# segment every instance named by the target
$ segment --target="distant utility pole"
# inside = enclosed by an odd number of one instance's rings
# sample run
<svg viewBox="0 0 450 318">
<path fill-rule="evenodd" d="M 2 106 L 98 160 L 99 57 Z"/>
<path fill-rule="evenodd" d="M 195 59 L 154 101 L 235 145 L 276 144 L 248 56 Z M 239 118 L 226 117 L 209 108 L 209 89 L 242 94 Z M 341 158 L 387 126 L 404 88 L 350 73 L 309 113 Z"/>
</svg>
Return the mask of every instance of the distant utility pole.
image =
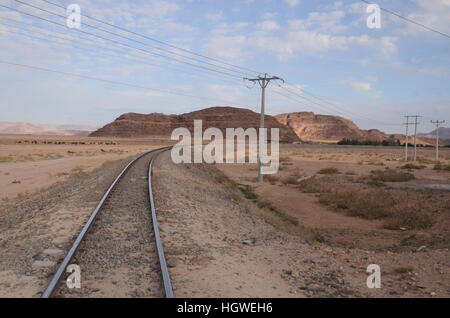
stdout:
<svg viewBox="0 0 450 318">
<path fill-rule="evenodd" d="M 418 120 L 421 116 L 417 115 L 413 115 L 415 116 L 405 116 L 407 122 L 405 123 L 406 127 L 405 149 L 405 160 L 408 161 L 408 136 L 409 138 L 408 131 L 409 125 L 413 125 L 415 126 L 414 135 L 414 153 L 413 160 L 416 161 L 417 157 L 417 140 L 416 142 L 417 136 L 417 127 L 419 123 Z M 409 122 L 409 118 L 413 118 L 415 119 L 414 122 Z"/>
<path fill-rule="evenodd" d="M 416 118 L 415 119 L 414 125 L 415 125 L 414 142 L 414 163 L 417 159 L 417 140 L 416 142 L 417 136 L 417 127 L 419 123 L 418 120 L 421 116 L 416 115 L 412 117 Z"/>
<path fill-rule="evenodd" d="M 406 125 L 405 142 L 405 161 L 408 161 L 408 146 L 409 128 L 409 120 L 410 116 L 405 116 L 406 120 L 405 127 Z"/>
<path fill-rule="evenodd" d="M 261 97 L 261 109 L 260 124 L 260 128 L 264 128 L 265 110 L 265 90 L 269 84 L 271 80 L 281 80 L 284 84 L 284 80 L 276 76 L 268 77 L 267 73 L 263 75 L 265 76 L 258 76 L 258 78 L 254 78 L 252 79 L 248 78 L 244 78 L 244 80 L 259 84 L 262 90 Z M 258 181 L 263 183 L 262 164 L 261 159 L 263 150 L 261 146 L 260 148 L 261 143 L 259 143 L 258 158 Z M 261 134 L 259 134 L 259 135 L 261 139 Z"/>
<path fill-rule="evenodd" d="M 439 161 L 439 128 L 441 124 L 445 123 L 445 120 L 441 121 L 437 120 L 438 121 L 431 121 L 431 123 L 436 124 L 436 161 Z"/>
</svg>

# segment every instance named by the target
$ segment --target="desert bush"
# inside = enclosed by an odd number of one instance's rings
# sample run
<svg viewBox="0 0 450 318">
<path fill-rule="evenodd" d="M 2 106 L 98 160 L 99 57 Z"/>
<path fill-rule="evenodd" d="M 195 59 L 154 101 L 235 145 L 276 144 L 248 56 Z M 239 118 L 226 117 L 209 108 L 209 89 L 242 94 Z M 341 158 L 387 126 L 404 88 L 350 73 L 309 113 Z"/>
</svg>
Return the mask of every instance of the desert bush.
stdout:
<svg viewBox="0 0 450 318">
<path fill-rule="evenodd" d="M 328 192 L 330 191 L 327 183 L 322 182 L 318 179 L 314 177 L 313 178 L 303 181 L 297 185 L 299 190 L 305 193 L 323 193 Z"/>
<path fill-rule="evenodd" d="M 288 176 L 290 177 L 283 178 L 281 182 L 286 185 L 291 184 L 289 185 L 293 185 L 297 184 L 297 182 L 298 178 L 293 176 Z"/>
<path fill-rule="evenodd" d="M 337 191 L 326 193 L 322 193 L 319 198 L 319 202 L 325 205 L 332 206 L 337 209 L 346 211 L 349 215 L 361 217 L 367 219 L 379 219 L 388 217 L 392 215 L 392 209 L 395 204 L 395 201 L 393 197 L 388 191 L 382 190 L 367 190 L 361 191 Z"/>
<path fill-rule="evenodd" d="M 279 178 L 277 176 L 273 175 L 269 175 L 265 176 L 264 180 L 265 180 L 272 184 L 273 185 L 277 183 L 275 182 L 279 181 Z"/>
<path fill-rule="evenodd" d="M 2 156 L 0 158 L 0 162 L 10 162 L 14 159 L 12 157 Z"/>
<path fill-rule="evenodd" d="M 407 164 L 406 164 L 400 167 L 401 169 L 410 170 L 417 170 L 424 169 L 427 167 L 423 165 Z"/>
<path fill-rule="evenodd" d="M 406 182 L 415 179 L 415 177 L 413 174 L 406 172 L 402 172 L 396 171 L 392 169 L 387 169 L 385 170 L 377 170 L 371 171 L 371 175 L 370 177 L 373 181 L 386 182 Z"/>
<path fill-rule="evenodd" d="M 318 171 L 317 174 L 338 174 L 340 173 L 338 169 L 334 167 L 328 167 L 330 168 L 325 168 Z"/>
<path fill-rule="evenodd" d="M 406 209 L 402 211 L 396 209 L 395 213 L 393 213 L 391 217 L 385 222 L 384 226 L 386 229 L 397 230 L 401 228 L 401 227 L 405 227 L 409 229 L 419 229 L 419 230 L 428 228 L 434 223 L 432 217 L 422 209 L 418 211 L 413 209 Z"/>
<path fill-rule="evenodd" d="M 450 165 L 444 165 L 440 163 L 439 163 L 435 164 L 435 165 L 433 169 L 439 171 L 450 171 Z"/>
</svg>

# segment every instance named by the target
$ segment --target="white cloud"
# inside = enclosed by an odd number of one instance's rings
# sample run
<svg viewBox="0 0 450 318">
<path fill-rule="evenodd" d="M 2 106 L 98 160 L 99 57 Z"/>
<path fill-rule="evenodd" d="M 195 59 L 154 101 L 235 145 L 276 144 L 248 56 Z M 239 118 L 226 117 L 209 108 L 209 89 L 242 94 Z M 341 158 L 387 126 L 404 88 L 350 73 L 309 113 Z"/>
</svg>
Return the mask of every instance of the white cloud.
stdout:
<svg viewBox="0 0 450 318">
<path fill-rule="evenodd" d="M 365 91 L 365 92 L 373 90 L 372 89 L 372 84 L 368 82 L 357 81 L 353 81 L 348 83 L 351 88 L 358 91 Z"/>
<path fill-rule="evenodd" d="M 211 21 L 216 22 L 224 19 L 222 10 L 217 12 L 208 12 L 204 15 L 205 19 Z"/>
<path fill-rule="evenodd" d="M 285 1 L 289 6 L 294 7 L 300 4 L 300 0 L 285 0 Z"/>
<path fill-rule="evenodd" d="M 280 26 L 274 21 L 263 21 L 257 25 L 257 28 L 262 31 L 269 32 L 275 31 L 280 29 Z"/>
<path fill-rule="evenodd" d="M 191 32 L 195 29 L 194 28 L 188 25 L 181 24 L 172 22 L 168 22 L 164 24 L 163 27 L 166 32 L 177 34 L 178 33 L 186 33 Z"/>
</svg>

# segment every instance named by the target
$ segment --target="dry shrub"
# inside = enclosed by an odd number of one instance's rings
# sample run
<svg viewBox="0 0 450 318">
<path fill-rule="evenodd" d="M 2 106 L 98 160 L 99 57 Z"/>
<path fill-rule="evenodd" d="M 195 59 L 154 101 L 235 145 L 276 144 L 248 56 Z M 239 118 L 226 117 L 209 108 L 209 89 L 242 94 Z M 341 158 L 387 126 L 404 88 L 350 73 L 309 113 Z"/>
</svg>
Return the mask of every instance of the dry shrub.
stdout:
<svg viewBox="0 0 450 318">
<path fill-rule="evenodd" d="M 87 172 L 85 172 L 83 167 L 79 166 L 78 166 L 74 168 L 70 171 L 70 176 L 73 177 L 81 177 L 87 174 L 85 173 Z"/>
<path fill-rule="evenodd" d="M 322 193 L 319 198 L 320 203 L 333 207 L 340 210 L 345 210 L 349 215 L 361 217 L 367 219 L 379 219 L 388 217 L 392 215 L 392 209 L 395 204 L 395 201 L 393 197 L 388 191 L 382 190 L 361 190 L 359 191 L 337 191 L 326 193 Z"/>
<path fill-rule="evenodd" d="M 284 163 L 292 161 L 292 158 L 291 157 L 286 155 L 282 155 L 281 157 L 280 155 L 279 161 L 280 163 Z"/>
<path fill-rule="evenodd" d="M 322 175 L 329 174 L 338 174 L 340 173 L 338 169 L 334 167 L 328 167 L 330 168 L 325 168 L 318 171 L 317 174 L 324 174 Z"/>
<path fill-rule="evenodd" d="M 268 181 L 270 184 L 275 185 L 279 180 L 279 178 L 277 176 L 273 175 L 269 175 L 265 176 L 264 180 Z"/>
<path fill-rule="evenodd" d="M 298 184 L 298 189 L 303 192 L 306 193 L 321 193 L 328 192 L 330 191 L 329 187 L 327 183 L 324 183 L 317 179 L 317 178 L 313 177 Z"/>
<path fill-rule="evenodd" d="M 416 177 L 412 174 L 407 172 L 401 172 L 391 169 L 388 169 L 384 170 L 379 170 L 371 171 L 371 175 L 370 177 L 373 181 L 386 182 L 405 182 L 416 179 L 414 178 Z"/>
<path fill-rule="evenodd" d="M 349 215 L 371 220 L 376 219 L 385 219 L 384 228 L 394 230 L 398 230 L 402 227 L 409 229 L 425 229 L 431 226 L 434 222 L 433 218 L 421 204 L 410 205 L 407 200 L 399 200 L 395 194 L 384 189 L 372 189 L 360 190 L 339 190 L 326 193 L 322 193 L 319 197 L 319 202 L 325 205 L 333 207 L 336 211 L 344 211 Z"/>
<path fill-rule="evenodd" d="M 418 157 L 417 160 L 420 163 L 427 164 L 431 164 L 435 163 L 435 161 L 427 158 L 422 157 Z"/>
<path fill-rule="evenodd" d="M 397 230 L 401 227 L 405 227 L 409 229 L 425 229 L 429 227 L 434 223 L 433 219 L 430 215 L 423 211 L 419 211 L 412 209 L 404 209 L 402 210 L 396 209 L 395 213 L 387 220 L 384 226 L 386 229 Z"/>
<path fill-rule="evenodd" d="M 441 171 L 450 171 L 450 165 L 444 165 L 440 163 L 439 163 L 434 166 L 434 170 Z"/>
<path fill-rule="evenodd" d="M 10 162 L 14 159 L 12 157 L 2 156 L 0 158 L 0 162 Z"/>
<path fill-rule="evenodd" d="M 427 167 L 423 165 L 407 164 L 406 164 L 400 167 L 401 169 L 410 170 L 415 170 L 413 169 L 417 170 L 424 169 Z"/>
<path fill-rule="evenodd" d="M 298 183 L 297 181 L 298 179 L 299 178 L 292 176 L 284 178 L 280 181 L 284 184 L 287 185 L 289 184 L 294 185 Z"/>
</svg>

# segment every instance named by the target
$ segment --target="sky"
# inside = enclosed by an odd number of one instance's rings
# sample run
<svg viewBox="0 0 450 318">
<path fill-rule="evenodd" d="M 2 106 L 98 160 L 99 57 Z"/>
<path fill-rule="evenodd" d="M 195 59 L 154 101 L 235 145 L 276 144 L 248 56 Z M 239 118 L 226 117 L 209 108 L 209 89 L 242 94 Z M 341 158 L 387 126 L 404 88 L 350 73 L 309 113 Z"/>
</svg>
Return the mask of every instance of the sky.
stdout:
<svg viewBox="0 0 450 318">
<path fill-rule="evenodd" d="M 72 0 L 51 0 L 56 6 L 42 0 L 0 0 L 0 4 L 24 12 L 23 14 L 0 6 L 0 122 L 28 122 L 36 124 L 80 124 L 102 126 L 126 112 L 179 114 L 212 106 L 236 106 L 259 111 L 260 88 L 242 80 L 266 73 L 283 78 L 286 82 L 275 81 L 267 88 L 266 109 L 268 114 L 309 111 L 319 114 L 339 115 L 351 119 L 363 129 L 376 128 L 389 133 L 404 132 L 404 115 L 421 115 L 419 132 L 434 130 L 430 120 L 450 120 L 450 39 L 381 11 L 381 29 L 372 29 L 367 27 L 367 4 L 357 0 L 336 1 L 314 0 Z M 446 34 L 450 34 L 450 0 L 378 0 L 376 4 Z M 67 28 L 67 7 L 71 4 L 78 4 L 83 14 L 135 32 L 129 33 L 82 16 L 80 29 Z M 1 61 L 38 67 L 34 69 L 1 63 Z M 80 77 L 48 72 L 43 69 L 81 75 Z M 35 15 L 55 23 L 32 17 L 24 13 Z M 27 4 L 46 10 L 42 11 Z"/>
</svg>

